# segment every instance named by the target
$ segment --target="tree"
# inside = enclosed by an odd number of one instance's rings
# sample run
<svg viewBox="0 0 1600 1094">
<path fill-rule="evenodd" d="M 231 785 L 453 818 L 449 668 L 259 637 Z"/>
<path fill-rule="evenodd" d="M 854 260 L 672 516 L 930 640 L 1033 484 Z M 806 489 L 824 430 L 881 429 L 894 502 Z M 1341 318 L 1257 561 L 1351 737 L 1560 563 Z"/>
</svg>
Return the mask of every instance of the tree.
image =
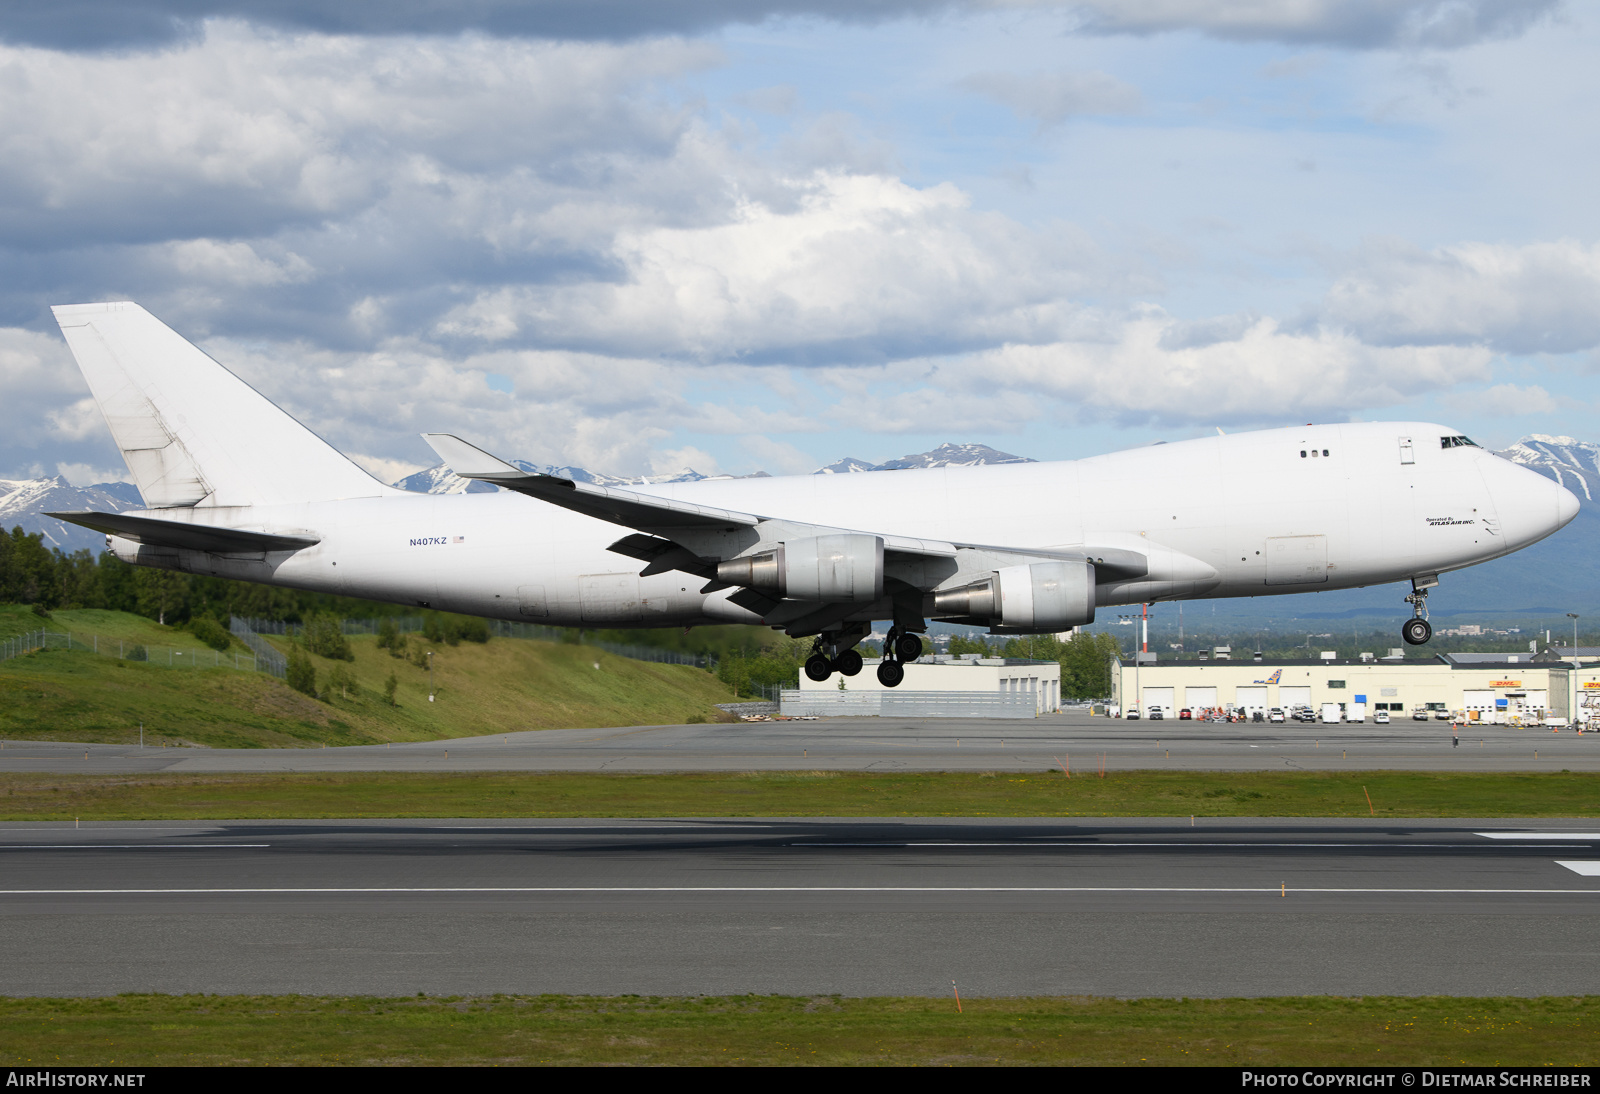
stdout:
<svg viewBox="0 0 1600 1094">
<path fill-rule="evenodd" d="M 315 698 L 317 694 L 315 668 L 310 658 L 299 644 L 295 643 L 289 647 L 286 681 L 291 688 Z"/>
<path fill-rule="evenodd" d="M 341 697 L 345 699 L 351 698 L 350 692 L 356 689 L 357 682 L 351 669 L 343 663 L 336 663 L 328 669 L 326 690 L 324 694 L 325 699 L 332 697 L 333 690 L 337 689 Z"/>
<path fill-rule="evenodd" d="M 395 673 L 391 670 L 389 675 L 384 684 L 384 691 L 385 701 L 392 707 L 397 705 L 396 700 L 396 694 L 398 683 Z"/>
</svg>

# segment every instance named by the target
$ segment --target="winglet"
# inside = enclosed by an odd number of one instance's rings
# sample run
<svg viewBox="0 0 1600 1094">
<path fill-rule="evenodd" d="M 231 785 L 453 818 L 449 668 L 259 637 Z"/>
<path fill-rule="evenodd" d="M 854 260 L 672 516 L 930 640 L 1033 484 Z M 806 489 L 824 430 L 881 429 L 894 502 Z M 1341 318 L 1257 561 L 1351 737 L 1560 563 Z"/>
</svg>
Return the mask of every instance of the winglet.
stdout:
<svg viewBox="0 0 1600 1094">
<path fill-rule="evenodd" d="M 462 478 L 494 480 L 498 478 L 525 477 L 527 473 L 453 435 L 440 433 L 423 433 L 423 438 L 453 473 Z"/>
</svg>

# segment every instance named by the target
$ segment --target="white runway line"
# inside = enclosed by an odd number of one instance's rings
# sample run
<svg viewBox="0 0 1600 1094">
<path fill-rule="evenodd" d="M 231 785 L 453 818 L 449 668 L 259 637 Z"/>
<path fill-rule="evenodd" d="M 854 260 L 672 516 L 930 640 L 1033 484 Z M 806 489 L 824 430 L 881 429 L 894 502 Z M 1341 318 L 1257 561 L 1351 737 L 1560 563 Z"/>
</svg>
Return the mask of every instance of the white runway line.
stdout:
<svg viewBox="0 0 1600 1094">
<path fill-rule="evenodd" d="M 1584 860 L 1556 860 L 1557 864 L 1583 876 L 1600 877 L 1600 861 Z"/>
<path fill-rule="evenodd" d="M 1112 842 L 1086 840 L 1068 841 L 1039 841 L 947 842 L 931 841 L 909 842 L 792 842 L 786 846 L 811 848 L 838 847 L 899 849 L 908 848 L 976 848 L 980 847 L 1035 848 L 1073 847 L 1082 848 L 1276 848 L 1395 849 L 1482 850 L 1484 845 L 1465 843 L 1325 843 L 1248 841 L 1234 842 L 1200 842 L 1196 841 L 1166 842 L 1146 841 Z M 1564 848 L 1566 844 L 1551 844 L 1548 848 Z M 1541 849 L 1541 845 L 1534 844 L 1529 849 Z"/>
<path fill-rule="evenodd" d="M 1137 886 L 1058 887 L 1042 886 L 540 886 L 514 887 L 229 887 L 207 888 L 44 889 L 0 890 L 0 896 L 150 895 L 303 894 L 337 895 L 386 894 L 480 894 L 743 893 L 1040 893 L 1082 894 L 1089 893 L 1258 894 L 1280 895 L 1288 892 L 1283 886 L 1271 885 L 1263 887 L 1171 887 Z M 1295 889 L 1296 894 L 1496 895 L 1600 895 L 1600 889 L 1303 887 Z"/>
<path fill-rule="evenodd" d="M 1547 839 L 1584 841 L 1600 841 L 1600 832 L 1542 831 L 1544 832 L 1477 832 L 1472 834 L 1485 838 L 1501 840 L 1534 840 Z"/>
<path fill-rule="evenodd" d="M 138 844 L 73 844 L 0 844 L 0 851 L 11 850 L 67 850 L 90 849 L 136 849 L 140 850 L 197 849 L 251 849 L 270 848 L 270 844 L 219 844 L 211 843 L 189 844 L 140 843 Z"/>
</svg>

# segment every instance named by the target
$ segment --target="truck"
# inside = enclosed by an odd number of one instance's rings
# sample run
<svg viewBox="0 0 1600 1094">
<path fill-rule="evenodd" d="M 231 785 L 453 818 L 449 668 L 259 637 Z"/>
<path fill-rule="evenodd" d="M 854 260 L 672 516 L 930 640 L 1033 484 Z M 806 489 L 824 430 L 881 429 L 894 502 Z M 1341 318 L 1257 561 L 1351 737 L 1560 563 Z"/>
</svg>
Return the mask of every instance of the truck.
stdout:
<svg viewBox="0 0 1600 1094">
<path fill-rule="evenodd" d="M 1334 724 L 1341 722 L 1341 713 L 1339 704 L 1335 703 L 1325 703 L 1321 705 L 1320 721 L 1325 724 Z"/>
<path fill-rule="evenodd" d="M 1348 722 L 1357 723 L 1364 723 L 1366 720 L 1366 704 L 1363 702 L 1354 702 L 1346 706 L 1345 717 Z"/>
</svg>

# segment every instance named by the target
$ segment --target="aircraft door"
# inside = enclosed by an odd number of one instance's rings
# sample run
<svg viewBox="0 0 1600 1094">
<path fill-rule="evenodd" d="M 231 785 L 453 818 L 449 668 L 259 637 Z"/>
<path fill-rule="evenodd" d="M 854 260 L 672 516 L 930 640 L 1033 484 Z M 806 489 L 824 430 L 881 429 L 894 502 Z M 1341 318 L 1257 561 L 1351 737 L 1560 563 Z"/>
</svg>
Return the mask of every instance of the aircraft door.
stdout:
<svg viewBox="0 0 1600 1094">
<path fill-rule="evenodd" d="M 641 618 L 641 611 L 638 574 L 632 572 L 582 575 L 578 579 L 581 620 L 586 623 L 636 622 Z"/>
<path fill-rule="evenodd" d="M 1265 585 L 1289 585 L 1326 583 L 1328 579 L 1327 537 L 1323 535 L 1303 535 L 1299 536 L 1271 537 L 1265 540 L 1266 574 Z"/>
<path fill-rule="evenodd" d="M 1400 437 L 1399 444 L 1400 463 L 1404 465 L 1415 464 L 1413 443 L 1411 437 Z"/>
<path fill-rule="evenodd" d="M 533 618 L 547 618 L 549 614 L 548 600 L 544 585 L 527 585 L 518 587 L 518 611 L 523 616 Z"/>
</svg>

